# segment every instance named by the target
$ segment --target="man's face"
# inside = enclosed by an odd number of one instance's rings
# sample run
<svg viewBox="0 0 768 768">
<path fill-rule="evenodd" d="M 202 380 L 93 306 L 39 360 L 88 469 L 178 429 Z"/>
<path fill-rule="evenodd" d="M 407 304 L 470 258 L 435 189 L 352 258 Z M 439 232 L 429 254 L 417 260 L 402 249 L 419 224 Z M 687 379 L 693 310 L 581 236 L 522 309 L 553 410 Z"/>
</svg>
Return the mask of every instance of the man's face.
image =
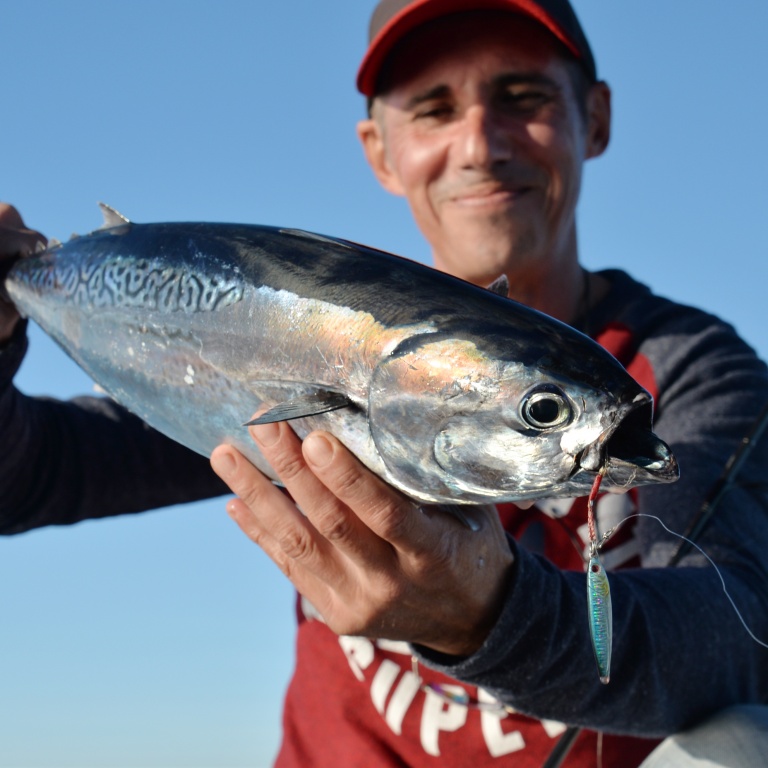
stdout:
<svg viewBox="0 0 768 768">
<path fill-rule="evenodd" d="M 576 101 L 568 63 L 549 34 L 534 23 L 504 13 L 479 13 L 444 19 L 412 35 L 391 58 L 386 93 L 375 100 L 373 118 L 358 127 L 368 157 L 380 181 L 389 191 L 406 196 L 418 225 L 432 247 L 436 267 L 477 283 L 486 284 L 503 272 L 531 276 L 537 268 L 544 276 L 565 259 L 576 256 L 575 217 L 583 159 L 601 153 L 607 142 L 609 108 L 607 87 L 598 92 L 605 100 L 605 125 L 594 126 L 594 97 L 591 92 L 586 117 Z"/>
</svg>

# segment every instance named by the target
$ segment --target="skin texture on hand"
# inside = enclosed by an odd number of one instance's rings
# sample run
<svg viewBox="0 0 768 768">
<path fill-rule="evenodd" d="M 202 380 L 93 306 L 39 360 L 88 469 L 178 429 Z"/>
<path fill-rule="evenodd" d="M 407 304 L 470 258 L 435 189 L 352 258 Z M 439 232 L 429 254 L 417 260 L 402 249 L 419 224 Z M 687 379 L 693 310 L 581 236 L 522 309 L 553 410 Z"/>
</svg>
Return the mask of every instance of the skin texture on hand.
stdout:
<svg viewBox="0 0 768 768">
<path fill-rule="evenodd" d="M 414 642 L 447 654 L 468 656 L 479 648 L 497 619 L 512 570 L 513 556 L 494 508 L 464 507 L 463 511 L 479 523 L 479 531 L 472 531 L 444 511 L 418 506 L 369 471 L 331 435 L 316 431 L 302 443 L 287 424 L 272 424 L 251 428 L 251 434 L 296 503 L 230 446 L 219 446 L 211 456 L 212 467 L 239 497 L 228 503 L 227 510 L 245 534 L 259 545 L 319 612 L 334 633 Z"/>
<path fill-rule="evenodd" d="M 17 210 L 13 206 L 0 202 L 0 276 L 5 273 L 5 268 L 14 260 L 21 256 L 28 256 L 47 244 L 46 238 L 38 232 L 27 228 Z M 20 317 L 14 306 L 3 298 L 3 294 L 0 290 L 0 346 L 9 340 Z"/>
</svg>

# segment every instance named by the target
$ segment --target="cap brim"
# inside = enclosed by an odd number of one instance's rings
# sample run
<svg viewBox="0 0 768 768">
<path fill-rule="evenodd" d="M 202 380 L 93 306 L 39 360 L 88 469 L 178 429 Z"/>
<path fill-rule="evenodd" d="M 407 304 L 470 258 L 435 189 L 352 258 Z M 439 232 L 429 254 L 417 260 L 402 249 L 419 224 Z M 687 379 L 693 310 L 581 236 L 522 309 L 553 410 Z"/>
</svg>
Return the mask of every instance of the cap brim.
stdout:
<svg viewBox="0 0 768 768">
<path fill-rule="evenodd" d="M 390 18 L 382 27 L 371 41 L 359 69 L 356 81 L 358 90 L 364 95 L 370 97 L 374 96 L 379 73 L 386 58 L 398 42 L 407 34 L 416 28 L 430 21 L 455 13 L 480 10 L 503 10 L 518 13 L 534 19 L 545 27 L 578 58 L 582 58 L 579 48 L 568 36 L 556 19 L 531 0 L 415 0 Z"/>
</svg>

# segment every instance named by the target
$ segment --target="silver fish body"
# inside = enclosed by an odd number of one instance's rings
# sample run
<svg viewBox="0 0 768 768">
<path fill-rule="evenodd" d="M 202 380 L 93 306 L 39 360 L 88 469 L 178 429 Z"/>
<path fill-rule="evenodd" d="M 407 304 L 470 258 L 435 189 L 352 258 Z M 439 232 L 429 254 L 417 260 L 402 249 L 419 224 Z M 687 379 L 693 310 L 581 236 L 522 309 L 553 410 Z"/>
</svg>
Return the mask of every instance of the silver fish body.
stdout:
<svg viewBox="0 0 768 768">
<path fill-rule="evenodd" d="M 4 287 L 21 312 L 36 321 L 108 394 L 162 432 L 206 456 L 222 441 L 235 445 L 274 480 L 272 471 L 242 427 L 256 410 L 276 407 L 274 419 L 290 418 L 300 437 L 319 427 L 333 433 L 372 470 L 417 501 L 429 503 L 479 503 L 581 495 L 589 491 L 597 469 L 606 464 L 605 490 L 675 480 L 678 468 L 670 451 L 651 431 L 652 399 L 608 353 L 587 337 L 548 316 L 420 264 L 341 240 L 275 227 L 209 223 L 138 224 L 112 219 L 106 227 L 14 264 Z"/>
</svg>

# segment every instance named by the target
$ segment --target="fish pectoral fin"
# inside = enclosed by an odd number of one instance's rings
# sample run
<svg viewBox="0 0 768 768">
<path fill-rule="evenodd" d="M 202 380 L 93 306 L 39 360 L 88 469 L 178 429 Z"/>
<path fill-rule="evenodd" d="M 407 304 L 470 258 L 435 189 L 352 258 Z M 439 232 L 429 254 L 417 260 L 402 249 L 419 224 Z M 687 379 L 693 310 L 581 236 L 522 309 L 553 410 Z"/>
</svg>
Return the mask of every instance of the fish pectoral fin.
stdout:
<svg viewBox="0 0 768 768">
<path fill-rule="evenodd" d="M 304 395 L 274 406 L 263 414 L 252 420 L 245 423 L 244 426 L 258 425 L 296 419 L 320 414 L 354 405 L 353 401 L 345 395 L 338 393 L 325 391 Z"/>
</svg>

